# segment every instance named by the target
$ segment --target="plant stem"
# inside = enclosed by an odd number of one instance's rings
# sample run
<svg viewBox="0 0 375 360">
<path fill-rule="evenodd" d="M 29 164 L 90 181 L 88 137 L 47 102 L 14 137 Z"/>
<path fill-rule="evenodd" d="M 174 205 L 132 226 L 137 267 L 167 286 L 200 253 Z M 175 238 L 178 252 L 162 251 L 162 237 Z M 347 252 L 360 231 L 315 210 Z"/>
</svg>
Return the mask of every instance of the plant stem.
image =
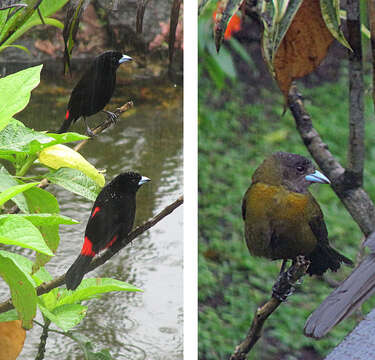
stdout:
<svg viewBox="0 0 375 360">
<path fill-rule="evenodd" d="M 51 322 L 48 318 L 44 317 L 44 325 L 42 325 L 43 329 L 40 339 L 40 342 L 37 355 L 35 359 L 36 360 L 43 360 L 44 358 L 45 351 L 47 339 L 48 337 L 49 326 Z"/>
</svg>

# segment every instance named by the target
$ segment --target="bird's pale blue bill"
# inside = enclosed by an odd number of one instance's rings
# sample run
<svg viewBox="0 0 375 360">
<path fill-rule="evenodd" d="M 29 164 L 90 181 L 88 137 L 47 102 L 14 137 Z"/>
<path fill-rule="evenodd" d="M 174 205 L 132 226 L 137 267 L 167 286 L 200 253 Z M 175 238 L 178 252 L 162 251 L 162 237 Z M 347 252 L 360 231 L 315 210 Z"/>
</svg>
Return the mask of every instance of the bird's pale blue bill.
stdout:
<svg viewBox="0 0 375 360">
<path fill-rule="evenodd" d="M 316 170 L 313 174 L 310 174 L 306 176 L 305 177 L 306 180 L 312 182 L 325 184 L 329 184 L 331 183 L 329 179 L 324 175 L 320 172 Z"/>
<path fill-rule="evenodd" d="M 125 62 L 128 62 L 133 60 L 131 57 L 124 54 L 123 54 L 121 59 L 119 60 L 119 64 L 121 64 Z"/>
<path fill-rule="evenodd" d="M 151 181 L 150 179 L 144 176 L 142 176 L 140 181 L 139 181 L 138 185 L 141 185 L 150 181 Z"/>
</svg>

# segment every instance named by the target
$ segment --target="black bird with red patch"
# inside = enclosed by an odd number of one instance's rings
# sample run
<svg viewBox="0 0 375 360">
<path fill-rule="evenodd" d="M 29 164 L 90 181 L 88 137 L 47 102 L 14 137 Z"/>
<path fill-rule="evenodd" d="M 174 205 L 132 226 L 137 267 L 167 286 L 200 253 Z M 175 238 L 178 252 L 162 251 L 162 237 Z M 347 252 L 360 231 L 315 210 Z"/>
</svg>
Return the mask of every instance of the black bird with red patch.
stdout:
<svg viewBox="0 0 375 360">
<path fill-rule="evenodd" d="M 99 194 L 93 206 L 85 232 L 84 243 L 80 254 L 67 272 L 65 277 L 67 289 L 72 290 L 76 289 L 81 282 L 94 256 L 101 250 L 112 247 L 119 240 L 123 239 L 132 229 L 136 210 L 136 193 L 140 186 L 151 179 L 134 172 L 127 172 L 119 175 L 103 188 Z"/>
<path fill-rule="evenodd" d="M 86 125 L 88 135 L 92 136 L 93 134 L 86 121 L 86 116 L 90 116 L 95 114 L 102 110 L 112 97 L 116 83 L 116 71 L 121 63 L 132 61 L 132 58 L 117 51 L 107 51 L 96 57 L 89 68 L 75 86 L 71 94 L 64 121 L 61 127 L 57 132 L 62 133 L 66 132 L 72 123 L 76 121 L 82 116 Z M 111 119 L 115 120 L 115 115 L 109 111 L 105 111 Z"/>
</svg>

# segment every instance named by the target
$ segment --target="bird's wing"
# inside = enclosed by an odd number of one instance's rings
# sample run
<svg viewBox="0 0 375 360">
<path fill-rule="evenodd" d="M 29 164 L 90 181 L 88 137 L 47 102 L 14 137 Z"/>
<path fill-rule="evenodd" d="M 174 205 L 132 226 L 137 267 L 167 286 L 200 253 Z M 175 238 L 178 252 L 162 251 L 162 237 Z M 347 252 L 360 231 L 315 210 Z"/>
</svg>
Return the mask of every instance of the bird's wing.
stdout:
<svg viewBox="0 0 375 360">
<path fill-rule="evenodd" d="M 323 214 L 318 204 L 314 198 L 310 194 L 310 200 L 309 204 L 310 204 L 308 211 L 309 217 L 309 224 L 312 231 L 314 235 L 317 239 L 318 243 L 328 245 L 328 233 L 326 225 L 324 219 Z"/>
<path fill-rule="evenodd" d="M 244 196 L 243 195 L 242 204 L 242 217 L 245 222 L 246 219 L 246 206 L 248 205 L 246 205 L 248 194 L 250 190 L 250 187 L 246 192 Z"/>
<path fill-rule="evenodd" d="M 86 228 L 85 234 L 90 240 L 93 244 L 93 249 L 96 253 L 100 250 L 106 247 L 111 241 L 115 235 L 119 235 L 122 230 L 124 223 L 123 219 L 124 215 L 122 211 L 119 211 L 120 208 L 112 198 L 112 201 L 107 201 L 104 205 L 100 206 L 98 211 L 95 211 L 95 204 L 94 209 L 91 214 Z"/>
</svg>

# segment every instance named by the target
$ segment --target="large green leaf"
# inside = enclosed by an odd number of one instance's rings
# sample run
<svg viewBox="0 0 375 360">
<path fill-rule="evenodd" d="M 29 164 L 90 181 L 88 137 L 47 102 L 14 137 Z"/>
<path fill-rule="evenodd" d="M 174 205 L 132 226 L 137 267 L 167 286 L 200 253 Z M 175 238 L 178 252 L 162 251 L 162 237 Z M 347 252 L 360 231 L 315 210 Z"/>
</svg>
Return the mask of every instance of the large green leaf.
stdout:
<svg viewBox="0 0 375 360">
<path fill-rule="evenodd" d="M 0 206 L 2 205 L 12 198 L 18 194 L 23 192 L 40 183 L 38 182 L 34 182 L 30 183 L 18 185 L 15 185 L 5 190 L 0 193 Z"/>
<path fill-rule="evenodd" d="M 96 198 L 101 189 L 93 180 L 81 172 L 77 170 L 68 168 L 61 168 L 61 169 L 46 175 L 47 179 L 53 183 L 61 186 L 72 192 L 82 196 L 90 200 L 95 201 Z"/>
<path fill-rule="evenodd" d="M 40 151 L 44 148 L 52 145 L 56 143 L 55 139 L 46 135 L 43 133 L 36 131 L 24 126 L 23 124 L 17 121 L 12 120 L 0 133 L 0 154 L 4 154 L 25 153 L 29 155 L 34 154 Z"/>
<path fill-rule="evenodd" d="M 35 187 L 30 189 L 24 193 L 29 208 L 31 213 L 36 214 L 46 214 L 46 213 L 58 215 L 60 211 L 58 203 L 55 197 L 49 192 L 45 190 Z M 50 224 L 36 225 L 41 233 L 46 243 L 53 253 L 57 250 L 59 243 L 60 239 L 58 231 L 59 227 L 58 225 L 51 222 Z M 49 261 L 51 257 L 47 255 L 41 253 L 37 253 L 35 263 L 33 267 L 33 272 L 37 271 L 38 269 Z"/>
<path fill-rule="evenodd" d="M 115 291 L 125 291 L 136 292 L 143 291 L 134 286 L 127 283 L 115 279 L 107 278 L 87 278 L 89 279 L 84 279 L 75 291 L 63 290 L 57 303 L 57 305 L 69 304 L 73 304 L 78 303 L 84 300 L 90 299 L 104 293 Z"/>
<path fill-rule="evenodd" d="M 351 50 L 351 48 L 344 35 L 341 29 L 340 10 L 340 0 L 320 0 L 320 5 L 323 19 L 327 27 L 333 36 L 344 46 Z"/>
<path fill-rule="evenodd" d="M 0 215 L 0 220 L 7 217 L 7 218 L 12 217 L 21 217 L 26 219 L 36 226 L 47 225 L 51 226 L 54 225 L 71 225 L 78 224 L 79 222 L 69 217 L 57 214 L 52 214 L 44 213 L 42 214 L 12 214 Z"/>
<path fill-rule="evenodd" d="M 35 251 L 43 253 L 47 255 L 53 256 L 53 254 L 49 248 L 46 244 L 40 232 L 31 222 L 27 220 L 22 217 L 17 217 L 9 216 L 0 220 L 0 243 L 19 246 L 35 250 Z"/>
<path fill-rule="evenodd" d="M 55 324 L 64 331 L 68 331 L 80 323 L 85 316 L 87 311 L 87 306 L 83 306 L 79 304 L 68 304 L 57 307 L 50 311 L 45 307 L 39 303 L 39 307 L 42 312 L 49 320 Z"/>
<path fill-rule="evenodd" d="M 28 103 L 29 102 L 31 90 L 35 88 L 40 82 L 40 72 L 42 68 L 42 65 L 31 67 L 0 79 L 0 131 L 9 123 L 13 115 L 23 110 Z"/>
<path fill-rule="evenodd" d="M 8 285 L 10 287 L 12 302 L 19 315 L 19 317 L 22 321 L 23 327 L 28 328 L 32 328 L 32 321 L 36 314 L 37 297 L 35 289 L 29 278 L 22 270 L 13 259 L 4 255 L 4 252 L 0 252 L 0 275 Z"/>
<path fill-rule="evenodd" d="M 9 173 L 4 167 L 0 165 L 0 191 L 4 191 L 9 188 L 11 187 L 19 184 Z M 23 193 L 20 193 L 15 196 L 12 199 L 23 212 L 29 212 L 29 209 L 25 198 Z"/>
</svg>

